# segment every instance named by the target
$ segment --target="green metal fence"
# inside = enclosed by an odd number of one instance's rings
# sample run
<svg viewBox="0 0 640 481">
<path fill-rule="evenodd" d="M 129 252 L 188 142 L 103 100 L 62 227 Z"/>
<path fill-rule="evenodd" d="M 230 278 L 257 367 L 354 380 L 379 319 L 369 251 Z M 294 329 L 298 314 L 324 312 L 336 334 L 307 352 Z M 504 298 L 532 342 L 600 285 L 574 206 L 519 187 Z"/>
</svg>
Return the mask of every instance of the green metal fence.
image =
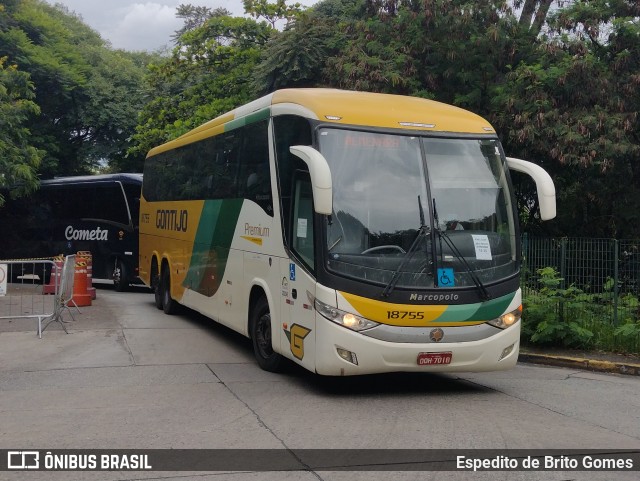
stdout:
<svg viewBox="0 0 640 481">
<path fill-rule="evenodd" d="M 522 274 L 521 281 L 525 306 L 528 298 L 535 296 L 538 302 L 541 288 L 538 270 L 549 266 L 555 269 L 562 280 L 558 288 L 579 290 L 579 297 L 586 304 L 580 317 L 580 323 L 589 328 L 605 323 L 615 327 L 628 322 L 636 322 L 640 320 L 640 311 L 638 299 L 640 295 L 640 241 L 590 238 L 541 238 L 531 237 L 524 234 L 522 240 Z M 564 307 L 562 300 L 551 299 L 549 307 L 561 315 Z M 613 338 L 607 344 L 615 350 L 616 342 Z M 640 346 L 640 340 L 635 339 L 636 351 Z"/>
</svg>

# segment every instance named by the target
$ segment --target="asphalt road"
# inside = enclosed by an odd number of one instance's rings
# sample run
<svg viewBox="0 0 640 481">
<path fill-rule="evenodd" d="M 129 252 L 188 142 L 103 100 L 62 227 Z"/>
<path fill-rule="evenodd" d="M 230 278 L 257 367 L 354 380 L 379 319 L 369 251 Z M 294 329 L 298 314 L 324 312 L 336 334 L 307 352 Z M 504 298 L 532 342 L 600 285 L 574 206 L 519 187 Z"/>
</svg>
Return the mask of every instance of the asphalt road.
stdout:
<svg viewBox="0 0 640 481">
<path fill-rule="evenodd" d="M 98 289 L 98 298 L 69 324 L 68 336 L 54 323 L 38 340 L 33 319 L 0 320 L 0 449 L 274 449 L 281 453 L 302 449 L 495 449 L 498 454 L 504 449 L 640 449 L 640 377 L 520 364 L 510 372 L 454 375 L 398 374 L 339 379 L 323 378 L 291 365 L 281 375 L 264 372 L 256 366 L 248 340 L 192 312 L 169 317 L 154 307 L 152 295 L 144 290 L 120 294 L 108 289 Z M 95 479 L 299 480 L 554 479 L 638 479 L 638 471 L 587 472 L 583 471 L 511 472 L 465 472 L 389 471 L 327 471 L 312 469 L 290 472 L 30 472 L 0 472 L 0 479 Z"/>
</svg>

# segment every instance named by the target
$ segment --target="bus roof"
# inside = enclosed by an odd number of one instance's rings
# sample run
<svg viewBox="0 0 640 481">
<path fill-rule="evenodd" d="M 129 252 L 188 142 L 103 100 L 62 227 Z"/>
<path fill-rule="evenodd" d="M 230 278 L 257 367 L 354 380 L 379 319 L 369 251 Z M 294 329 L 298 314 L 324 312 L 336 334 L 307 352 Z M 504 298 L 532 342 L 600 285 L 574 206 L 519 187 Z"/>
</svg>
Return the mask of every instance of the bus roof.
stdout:
<svg viewBox="0 0 640 481">
<path fill-rule="evenodd" d="M 46 179 L 41 181 L 41 186 L 57 186 L 75 184 L 88 184 L 101 182 L 116 181 L 127 183 L 141 184 L 143 176 L 138 173 L 120 173 L 116 174 L 104 174 L 96 175 L 74 176 L 59 177 L 51 179 Z"/>
<path fill-rule="evenodd" d="M 460 108 L 439 102 L 415 97 L 321 88 L 304 88 L 279 90 L 239 107 L 204 124 L 176 139 L 151 150 L 149 156 L 230 130 L 251 121 L 266 118 L 270 115 L 295 114 L 328 123 L 421 131 L 426 132 L 442 132 L 472 134 L 495 134 L 495 130 L 488 121 L 475 114 Z"/>
</svg>

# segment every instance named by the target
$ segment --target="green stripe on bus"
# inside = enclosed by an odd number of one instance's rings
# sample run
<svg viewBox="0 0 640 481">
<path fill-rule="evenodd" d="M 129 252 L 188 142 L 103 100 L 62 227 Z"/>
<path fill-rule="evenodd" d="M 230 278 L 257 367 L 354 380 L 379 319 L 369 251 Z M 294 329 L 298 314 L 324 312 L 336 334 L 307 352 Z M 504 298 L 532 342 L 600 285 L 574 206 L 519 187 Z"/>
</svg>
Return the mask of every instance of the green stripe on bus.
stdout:
<svg viewBox="0 0 640 481">
<path fill-rule="evenodd" d="M 250 124 L 264 120 L 269 119 L 271 112 L 271 108 L 265 108 L 258 111 L 242 117 L 231 121 L 224 124 L 224 131 L 227 132 Z"/>
<path fill-rule="evenodd" d="M 508 295 L 481 303 L 462 305 L 450 305 L 444 313 L 433 322 L 476 321 L 484 321 L 494 319 L 505 313 L 505 312 L 515 295 L 515 292 Z"/>
<path fill-rule="evenodd" d="M 226 268 L 230 247 L 244 199 L 226 199 L 224 200 L 209 200 L 205 201 L 194 241 L 193 252 L 187 274 L 183 286 L 209 297 L 213 296 L 218 290 Z"/>
</svg>

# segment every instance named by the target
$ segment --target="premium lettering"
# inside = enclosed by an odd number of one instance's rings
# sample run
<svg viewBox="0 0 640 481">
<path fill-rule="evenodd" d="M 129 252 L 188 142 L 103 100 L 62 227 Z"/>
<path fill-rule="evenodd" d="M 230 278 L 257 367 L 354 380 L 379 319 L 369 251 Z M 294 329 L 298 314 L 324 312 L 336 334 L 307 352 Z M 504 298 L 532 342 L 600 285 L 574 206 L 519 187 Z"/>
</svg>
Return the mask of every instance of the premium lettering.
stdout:
<svg viewBox="0 0 640 481">
<path fill-rule="evenodd" d="M 268 227 L 263 227 L 259 225 L 257 226 L 253 226 L 245 222 L 245 235 L 264 237 L 269 237 L 270 233 Z"/>
</svg>

